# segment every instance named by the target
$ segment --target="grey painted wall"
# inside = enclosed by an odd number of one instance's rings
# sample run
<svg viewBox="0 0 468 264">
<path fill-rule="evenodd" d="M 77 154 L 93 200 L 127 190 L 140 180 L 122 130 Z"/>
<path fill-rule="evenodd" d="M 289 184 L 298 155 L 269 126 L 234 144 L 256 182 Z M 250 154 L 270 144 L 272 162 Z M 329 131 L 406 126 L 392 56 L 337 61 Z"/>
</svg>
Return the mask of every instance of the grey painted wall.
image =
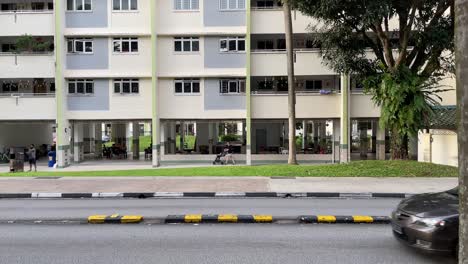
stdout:
<svg viewBox="0 0 468 264">
<path fill-rule="evenodd" d="M 232 11 L 219 11 L 219 0 L 205 0 L 203 4 L 204 8 L 204 26 L 219 26 L 217 27 L 226 26 L 245 26 L 246 14 L 246 10 Z"/>
<path fill-rule="evenodd" d="M 241 110 L 246 109 L 245 94 L 233 95 L 221 95 L 219 92 L 219 79 L 205 79 L 204 84 L 205 82 L 204 89 L 204 110 Z"/>
<path fill-rule="evenodd" d="M 109 53 L 108 38 L 93 38 L 93 54 L 66 54 L 66 68 L 69 69 L 83 70 L 88 69 L 109 69 Z"/>
<path fill-rule="evenodd" d="M 231 52 L 233 53 L 225 52 L 220 52 L 219 42 L 222 37 L 206 37 L 204 40 L 204 62 L 205 68 L 242 68 L 246 67 L 246 56 L 245 52 Z"/>
<path fill-rule="evenodd" d="M 94 94 L 89 96 L 68 95 L 67 100 L 68 110 L 73 111 L 107 111 L 110 109 L 109 104 L 110 106 L 109 97 L 109 83 L 107 79 L 94 79 Z"/>
<path fill-rule="evenodd" d="M 78 12 L 71 11 L 66 11 L 65 18 L 66 27 L 71 28 L 98 28 L 107 27 L 108 23 L 108 8 L 107 4 L 108 0 L 92 0 L 92 11 L 76 11 Z M 67 1 L 64 1 L 65 6 Z"/>
</svg>

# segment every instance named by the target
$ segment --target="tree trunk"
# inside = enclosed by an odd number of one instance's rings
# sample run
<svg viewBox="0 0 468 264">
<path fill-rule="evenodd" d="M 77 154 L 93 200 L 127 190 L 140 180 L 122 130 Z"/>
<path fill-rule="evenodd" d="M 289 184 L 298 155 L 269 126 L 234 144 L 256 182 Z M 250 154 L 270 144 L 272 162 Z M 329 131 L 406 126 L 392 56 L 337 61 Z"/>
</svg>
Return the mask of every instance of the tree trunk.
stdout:
<svg viewBox="0 0 468 264">
<path fill-rule="evenodd" d="M 392 130 L 391 140 L 390 138 L 391 150 L 391 159 L 394 160 L 407 160 L 409 157 L 409 151 L 408 147 L 409 139 L 407 135 L 403 135 L 403 136 L 397 132 L 393 131 Z"/>
<path fill-rule="evenodd" d="M 287 56 L 288 85 L 288 103 L 289 125 L 289 151 L 288 164 L 297 165 L 296 152 L 296 123 L 295 104 L 296 100 L 295 95 L 294 65 L 294 55 L 292 22 L 290 0 L 283 0 L 284 21 L 285 27 L 285 33 Z"/>
<path fill-rule="evenodd" d="M 468 78 L 467 74 L 468 70 L 468 57 L 465 52 L 468 50 L 468 28 L 466 25 L 468 21 L 468 0 L 455 0 L 455 31 L 456 61 L 457 95 L 459 116 L 458 135 L 458 145 L 459 185 L 459 208 L 460 212 L 459 243 L 459 263 L 464 264 L 468 264 L 468 176 L 468 164 L 466 155 L 468 151 Z"/>
</svg>

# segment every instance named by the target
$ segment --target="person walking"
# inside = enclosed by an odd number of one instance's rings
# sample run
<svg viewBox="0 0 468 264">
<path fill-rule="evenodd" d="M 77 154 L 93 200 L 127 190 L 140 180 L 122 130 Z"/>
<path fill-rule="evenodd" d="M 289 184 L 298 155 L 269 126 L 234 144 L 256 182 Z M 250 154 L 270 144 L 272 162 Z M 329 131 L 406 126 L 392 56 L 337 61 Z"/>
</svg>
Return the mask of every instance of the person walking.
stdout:
<svg viewBox="0 0 468 264">
<path fill-rule="evenodd" d="M 34 144 L 31 144 L 29 149 L 27 153 L 30 167 L 30 170 L 28 171 L 32 171 L 32 167 L 34 164 L 34 168 L 35 172 L 37 172 L 36 159 L 36 150 Z"/>
</svg>

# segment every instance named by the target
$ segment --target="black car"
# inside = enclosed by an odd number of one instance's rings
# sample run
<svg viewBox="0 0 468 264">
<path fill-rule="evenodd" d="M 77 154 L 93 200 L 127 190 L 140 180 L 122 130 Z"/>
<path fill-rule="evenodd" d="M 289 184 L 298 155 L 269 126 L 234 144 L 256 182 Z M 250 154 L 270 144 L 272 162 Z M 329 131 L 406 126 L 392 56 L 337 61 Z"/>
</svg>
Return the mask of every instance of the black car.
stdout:
<svg viewBox="0 0 468 264">
<path fill-rule="evenodd" d="M 402 200 L 393 213 L 392 211 L 392 227 L 394 236 L 399 240 L 413 247 L 432 252 L 447 253 L 457 253 L 458 243 L 459 213 L 458 187 L 448 191 L 436 193 L 430 193 L 415 195 L 409 198 Z"/>
</svg>

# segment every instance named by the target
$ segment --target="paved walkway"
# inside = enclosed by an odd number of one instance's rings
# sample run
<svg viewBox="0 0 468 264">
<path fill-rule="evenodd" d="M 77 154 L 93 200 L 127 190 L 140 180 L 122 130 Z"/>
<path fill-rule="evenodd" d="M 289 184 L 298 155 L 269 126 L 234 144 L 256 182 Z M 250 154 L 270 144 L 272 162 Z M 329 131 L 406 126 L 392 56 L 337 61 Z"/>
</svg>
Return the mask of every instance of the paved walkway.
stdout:
<svg viewBox="0 0 468 264">
<path fill-rule="evenodd" d="M 283 179 L 264 177 L 97 177 L 89 178 L 85 177 L 41 178 L 13 177 L 1 177 L 0 182 L 0 193 L 37 192 L 59 192 L 63 193 L 80 192 L 342 192 L 359 193 L 363 192 L 408 193 L 433 192 L 447 190 L 456 186 L 458 182 L 457 178 L 377 178 L 359 177 L 339 178 L 319 177 L 309 178 Z"/>
</svg>

